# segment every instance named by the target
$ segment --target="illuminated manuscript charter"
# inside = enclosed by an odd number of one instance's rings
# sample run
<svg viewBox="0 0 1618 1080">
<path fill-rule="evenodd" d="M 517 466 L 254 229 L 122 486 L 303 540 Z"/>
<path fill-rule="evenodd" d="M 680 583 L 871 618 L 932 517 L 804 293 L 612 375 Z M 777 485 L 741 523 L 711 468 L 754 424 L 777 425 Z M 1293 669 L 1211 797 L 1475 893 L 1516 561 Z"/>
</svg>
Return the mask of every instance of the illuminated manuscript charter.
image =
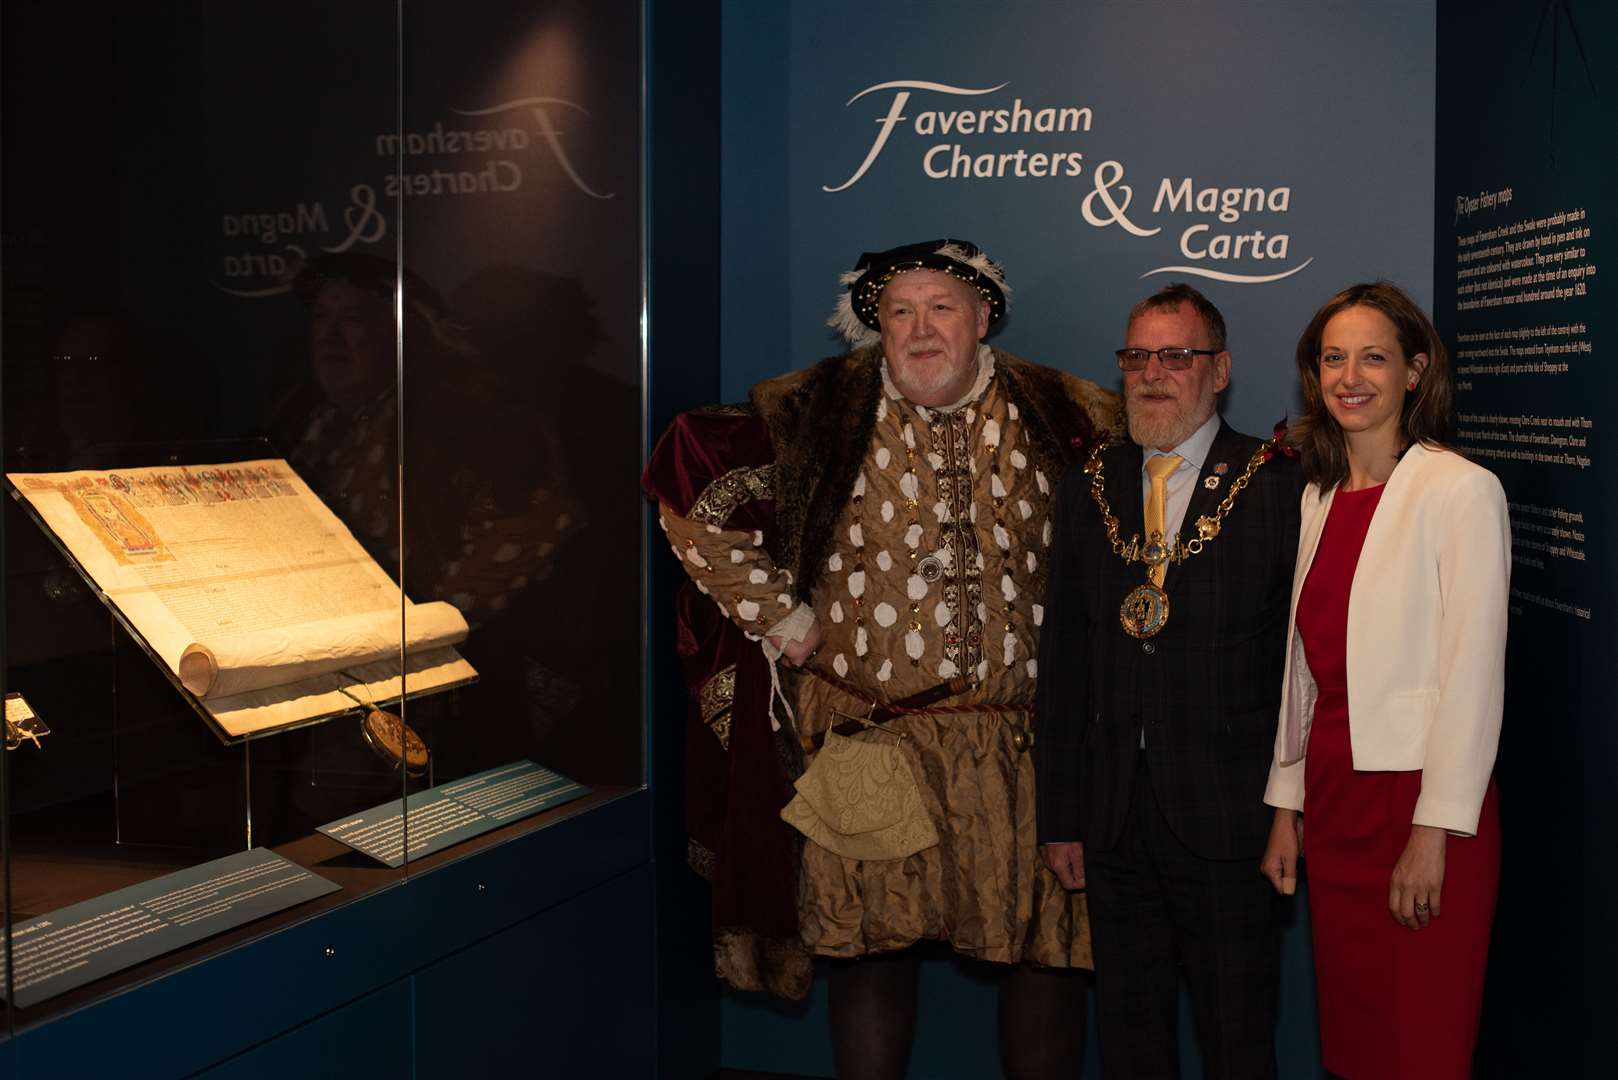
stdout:
<svg viewBox="0 0 1618 1080">
<path fill-rule="evenodd" d="M 161 662 L 230 737 L 248 735 L 377 702 L 470 682 L 477 674 L 453 647 L 469 630 L 459 610 L 444 602 L 413 604 L 342 523 L 282 459 L 216 465 L 7 475 L 13 487 Z M 403 629 L 405 687 L 401 687 L 401 622 Z"/>
</svg>

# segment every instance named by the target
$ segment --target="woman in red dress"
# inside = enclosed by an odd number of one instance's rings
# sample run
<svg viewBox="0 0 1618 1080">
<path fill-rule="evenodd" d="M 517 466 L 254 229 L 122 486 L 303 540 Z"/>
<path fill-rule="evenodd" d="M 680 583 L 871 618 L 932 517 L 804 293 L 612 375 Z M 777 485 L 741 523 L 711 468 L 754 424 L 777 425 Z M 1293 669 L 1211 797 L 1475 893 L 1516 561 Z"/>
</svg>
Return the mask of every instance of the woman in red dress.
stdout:
<svg viewBox="0 0 1618 1080">
<path fill-rule="evenodd" d="M 1307 856 L 1323 1065 L 1339 1077 L 1435 1079 L 1470 1076 L 1500 864 L 1498 809 L 1492 774 L 1501 721 L 1510 541 L 1505 495 L 1494 476 L 1438 442 L 1448 423 L 1453 388 L 1445 350 L 1430 321 L 1404 293 L 1387 282 L 1344 289 L 1316 313 L 1297 346 L 1306 413 L 1294 431 L 1306 478 L 1281 716 L 1266 801 L 1278 809 L 1261 869 L 1282 893 L 1292 892 L 1300 850 Z"/>
</svg>

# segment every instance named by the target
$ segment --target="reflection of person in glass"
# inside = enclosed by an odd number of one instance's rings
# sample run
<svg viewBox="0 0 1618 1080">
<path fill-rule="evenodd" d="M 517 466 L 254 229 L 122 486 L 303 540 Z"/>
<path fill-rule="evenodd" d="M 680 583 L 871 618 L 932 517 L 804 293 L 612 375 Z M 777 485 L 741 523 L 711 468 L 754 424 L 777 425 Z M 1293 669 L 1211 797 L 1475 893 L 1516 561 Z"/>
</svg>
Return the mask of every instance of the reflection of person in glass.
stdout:
<svg viewBox="0 0 1618 1080">
<path fill-rule="evenodd" d="M 1307 856 L 1323 1065 L 1344 1077 L 1469 1077 L 1500 865 L 1498 809 L 1492 774 L 1502 717 L 1510 541 L 1506 502 L 1497 478 L 1440 443 L 1450 419 L 1452 384 L 1445 349 L 1433 325 L 1407 295 L 1388 283 L 1346 288 L 1317 312 L 1298 343 L 1297 359 L 1306 412 L 1294 431 L 1307 481 L 1292 599 L 1293 620 L 1280 723 L 1266 801 L 1278 809 L 1261 869 L 1280 892 L 1292 891 L 1301 846 Z"/>
<path fill-rule="evenodd" d="M 597 425 L 639 414 L 633 391 L 625 408 L 613 392 L 583 381 L 581 360 L 599 337 L 589 299 L 575 282 L 502 266 L 477 272 L 458 291 L 454 310 L 417 275 L 373 254 L 347 253 L 314 259 L 297 274 L 292 287 L 309 312 L 309 374 L 287 399 L 273 428 L 292 465 L 385 568 L 398 575 L 403 522 L 403 584 L 412 601 L 447 600 L 463 612 L 473 632 L 461 650 L 481 675 L 479 685 L 465 696 L 486 719 L 458 726 L 453 747 L 481 767 L 528 755 L 582 780 L 617 779 L 634 752 L 617 744 L 636 735 L 631 725 L 605 733 L 570 728 L 562 719 L 592 709 L 633 708 L 609 667 L 621 651 L 603 646 L 610 635 L 553 618 L 554 609 L 636 611 L 634 575 L 624 575 L 615 547 L 580 542 L 612 514 L 603 513 L 593 492 L 634 477 L 633 449 L 600 448 Z M 396 327 L 393 296 L 403 277 L 403 322 Z M 397 484 L 401 451 L 408 483 L 401 506 Z M 624 458 L 612 480 L 602 480 L 615 453 Z M 403 379 L 397 363 L 402 332 Z"/>
<path fill-rule="evenodd" d="M 1091 966 L 1084 895 L 1065 891 L 1036 852 L 1029 741 L 1052 484 L 1081 442 L 1111 417 L 1116 400 L 1089 382 L 1025 362 L 980 342 L 1006 309 L 1002 271 L 972 244 L 939 240 L 862 256 L 832 322 L 856 347 L 853 352 L 754 386 L 747 406 L 702 410 L 679 417 L 660 443 L 645 474 L 673 548 L 693 582 L 681 601 L 682 649 L 692 700 L 690 823 L 692 864 L 712 877 L 717 971 L 734 985 L 800 997 L 809 986 L 808 953 L 831 958 L 830 1017 L 839 1077 L 902 1076 L 914 1025 L 918 940 L 943 940 L 962 953 L 1001 965 L 1000 1049 L 1010 1076 L 1078 1074 L 1084 1041 L 1085 981 L 1067 969 Z"/>
<path fill-rule="evenodd" d="M 269 427 L 271 436 L 296 471 L 347 526 L 358 541 L 415 601 L 447 599 L 443 573 L 467 520 L 475 490 L 434 438 L 440 411 L 427 412 L 428 422 L 407 426 L 403 444 L 413 483 L 408 500 L 399 499 L 401 385 L 434 382 L 458 366 L 475 371 L 475 354 L 439 296 L 419 278 L 384 259 L 360 252 L 319 257 L 301 268 L 290 284 L 308 311 L 308 373 L 279 405 Z M 263 760 L 282 754 L 291 761 L 316 760 L 362 784 L 367 760 L 345 761 L 339 752 L 351 746 L 342 741 L 301 752 L 300 741 L 323 742 L 325 737 L 317 730 L 290 742 L 278 739 Z M 373 749 L 387 745 L 378 738 L 389 717 L 367 708 L 365 732 Z M 449 393 L 435 407 L 447 415 L 465 402 Z M 403 281 L 402 324 L 396 324 L 394 296 Z M 436 700 L 420 718 L 412 711 L 412 726 L 446 707 Z M 475 630 L 472 603 L 456 603 Z M 314 786 L 298 787 L 302 801 L 313 804 Z M 408 379 L 400 379 L 401 351 Z M 356 696 L 357 707 L 372 704 Z"/>
<path fill-rule="evenodd" d="M 299 294 L 309 306 L 309 332 L 312 374 L 329 401 L 336 407 L 353 409 L 373 401 L 392 388 L 396 373 L 396 334 L 391 299 L 391 281 L 362 285 L 358 276 L 338 277 L 331 261 L 322 261 L 319 269 L 300 277 Z M 415 298 L 423 307 L 422 316 L 434 306 L 432 300 L 418 294 Z M 311 288 L 316 272 L 322 282 L 318 288 Z M 387 284 L 387 294 L 377 291 L 375 284 Z M 392 270 L 377 266 L 378 273 Z M 350 271 L 357 269 L 350 259 Z"/>
<path fill-rule="evenodd" d="M 311 260 L 294 278 L 293 290 L 309 311 L 310 376 L 282 406 L 272 428 L 295 469 L 352 530 L 382 566 L 397 574 L 400 563 L 398 484 L 399 329 L 395 326 L 394 297 L 401 275 L 393 263 L 369 254 L 345 253 Z M 474 407 L 475 379 L 457 387 L 445 386 L 447 368 L 477 371 L 471 346 L 439 295 L 413 274 L 404 273 L 403 335 L 410 389 L 432 405 L 424 414 L 433 420 L 408 425 L 408 458 L 422 506 L 407 506 L 412 558 L 406 589 L 420 600 L 438 583 L 419 576 L 446 564 L 471 495 L 467 476 L 458 476 L 444 449 L 423 436 L 441 414 Z"/>
<path fill-rule="evenodd" d="M 622 538 L 639 530 L 641 507 L 621 495 L 639 472 L 640 389 L 610 372 L 639 369 L 638 340 L 618 337 L 596 314 L 596 301 L 576 277 L 505 263 L 481 267 L 452 291 L 452 308 L 463 319 L 499 390 L 499 399 L 462 438 L 501 446 L 501 464 L 491 477 L 488 494 L 494 507 L 504 507 L 491 528 L 476 524 L 483 539 L 507 533 L 502 543 L 520 547 L 520 558 L 536 559 L 521 597 L 513 595 L 501 621 L 512 627 L 503 661 L 519 685 L 533 742 L 523 753 L 542 752 L 545 763 L 580 779 L 639 784 L 641 775 L 639 726 L 621 721 L 639 714 L 639 680 L 624 676 L 623 657 L 639 650 L 639 575 L 627 571 Z M 584 622 L 556 616 L 556 612 L 591 612 Z M 488 658 L 493 644 L 484 633 L 479 656 Z M 459 571 L 463 583 L 473 570 L 470 560 Z"/>
<path fill-rule="evenodd" d="M 419 405 L 404 422 L 404 458 L 412 482 L 404 507 L 406 591 L 415 599 L 445 599 L 455 604 L 474 626 L 505 608 L 512 581 L 521 578 L 519 557 L 495 559 L 515 539 L 494 526 L 506 518 L 493 503 L 492 491 L 511 464 L 506 426 L 490 422 L 500 414 L 490 369 L 472 343 L 469 332 L 437 294 L 413 273 L 404 272 L 403 327 L 395 327 L 393 296 L 400 275 L 392 262 L 368 254 L 348 253 L 314 259 L 294 278 L 293 289 L 309 308 L 310 380 L 281 412 L 280 429 L 293 467 L 345 522 L 382 565 L 396 574 L 400 566 L 398 477 L 401 388 Z M 401 332 L 405 360 L 402 385 L 397 357 Z M 499 564 L 498 573 L 484 573 L 491 560 Z"/>
</svg>

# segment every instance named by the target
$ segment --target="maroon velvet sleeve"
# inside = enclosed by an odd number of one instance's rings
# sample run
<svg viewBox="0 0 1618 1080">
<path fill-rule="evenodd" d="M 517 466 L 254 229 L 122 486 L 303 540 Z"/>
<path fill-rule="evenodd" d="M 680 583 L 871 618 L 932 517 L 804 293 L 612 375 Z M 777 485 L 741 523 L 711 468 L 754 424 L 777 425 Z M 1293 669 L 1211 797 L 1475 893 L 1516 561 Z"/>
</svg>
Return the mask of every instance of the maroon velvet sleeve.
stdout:
<svg viewBox="0 0 1618 1080">
<path fill-rule="evenodd" d="M 799 997 L 807 987 L 768 969 L 780 959 L 779 945 L 800 951 L 797 908 L 798 834 L 778 817 L 793 793 L 779 744 L 792 734 L 772 732 L 768 718 L 770 675 L 761 647 L 743 634 L 693 582 L 686 581 L 676 599 L 677 639 L 687 691 L 687 830 L 693 842 L 711 856 L 712 931 L 729 939 L 756 943 L 756 971 L 744 980 L 722 962 L 717 969 L 746 989 L 766 989 Z M 648 496 L 685 515 L 710 483 L 734 469 L 766 465 L 773 459 L 765 425 L 754 415 L 726 412 L 692 412 L 677 418 L 659 442 L 642 478 Z M 736 672 L 727 749 L 702 717 L 699 695 L 702 687 L 716 674 L 733 665 Z M 766 548 L 773 539 L 773 500 L 755 499 L 735 507 L 725 524 L 730 529 L 763 530 Z"/>
<path fill-rule="evenodd" d="M 692 650 L 681 658 L 690 693 L 687 732 L 687 828 L 692 838 L 714 855 L 712 915 L 714 931 L 753 930 L 770 938 L 796 938 L 798 933 L 796 872 L 798 861 L 797 833 L 778 816 L 794 792 L 779 760 L 776 743 L 783 736 L 771 730 L 768 718 L 769 670 L 757 642 L 749 642 L 707 597 L 692 587 L 682 589 L 679 604 L 682 640 Z M 703 721 L 695 693 L 712 675 L 733 664 L 736 669 L 728 752 Z"/>
<path fill-rule="evenodd" d="M 712 481 L 734 469 L 766 465 L 774 459 L 765 424 L 756 415 L 737 412 L 700 410 L 679 415 L 660 438 L 642 476 L 642 487 L 648 496 L 684 516 Z"/>
</svg>

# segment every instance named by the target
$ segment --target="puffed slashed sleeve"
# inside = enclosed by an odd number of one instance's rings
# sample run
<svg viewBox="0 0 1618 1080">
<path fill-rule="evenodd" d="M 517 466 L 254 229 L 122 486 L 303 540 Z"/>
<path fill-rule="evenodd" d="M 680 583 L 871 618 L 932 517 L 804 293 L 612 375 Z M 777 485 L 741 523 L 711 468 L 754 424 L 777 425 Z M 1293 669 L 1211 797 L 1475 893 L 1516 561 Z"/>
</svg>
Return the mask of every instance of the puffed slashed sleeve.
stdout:
<svg viewBox="0 0 1618 1080">
<path fill-rule="evenodd" d="M 1440 627 L 1437 711 L 1428 736 L 1423 766 L 1422 790 L 1413 815 L 1413 824 L 1441 827 L 1463 837 L 1475 834 L 1482 804 L 1495 761 L 1502 721 L 1511 545 L 1509 518 L 1503 490 L 1494 474 L 1480 468 L 1467 470 L 1447 494 L 1439 516 L 1437 566 L 1443 612 Z"/>
<path fill-rule="evenodd" d="M 768 549 L 768 531 L 773 525 L 773 453 L 764 424 L 756 415 L 740 408 L 691 411 L 678 417 L 657 444 L 643 476 L 643 489 L 659 503 L 659 522 L 684 570 L 729 619 L 753 638 L 768 633 L 800 607 L 792 597 L 792 574 L 774 563 Z"/>
<path fill-rule="evenodd" d="M 763 532 L 725 529 L 708 522 L 682 517 L 665 505 L 660 508 L 660 522 L 683 569 L 724 614 L 750 637 L 762 637 L 798 607 L 791 595 L 791 573 L 775 565 L 763 547 Z"/>
</svg>

